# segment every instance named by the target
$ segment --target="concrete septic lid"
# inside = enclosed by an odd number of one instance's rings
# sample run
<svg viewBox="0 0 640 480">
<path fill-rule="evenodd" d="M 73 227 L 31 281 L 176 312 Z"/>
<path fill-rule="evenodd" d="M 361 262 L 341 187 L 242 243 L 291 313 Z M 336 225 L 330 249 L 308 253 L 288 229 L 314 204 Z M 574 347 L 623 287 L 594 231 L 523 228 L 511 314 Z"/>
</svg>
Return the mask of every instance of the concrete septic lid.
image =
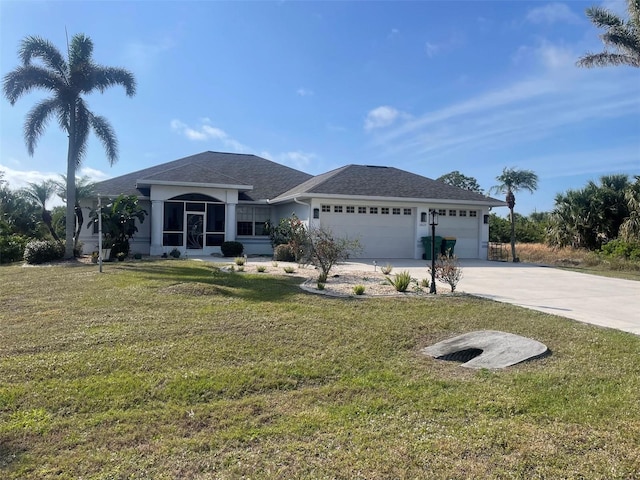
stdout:
<svg viewBox="0 0 640 480">
<path fill-rule="evenodd" d="M 495 369 L 504 368 L 527 360 L 545 355 L 548 351 L 547 346 L 535 340 L 509 333 L 498 331 L 475 331 L 452 338 L 422 349 L 421 352 L 437 359 L 460 361 L 464 362 L 461 366 L 471 368 L 479 368 Z"/>
</svg>

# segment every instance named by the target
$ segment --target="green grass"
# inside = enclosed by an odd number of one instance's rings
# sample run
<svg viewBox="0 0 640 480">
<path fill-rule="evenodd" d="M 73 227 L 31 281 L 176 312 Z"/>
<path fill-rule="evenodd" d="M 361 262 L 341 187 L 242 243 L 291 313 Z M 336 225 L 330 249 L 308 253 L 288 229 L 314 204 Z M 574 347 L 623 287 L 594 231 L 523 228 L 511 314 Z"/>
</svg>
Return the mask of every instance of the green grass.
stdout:
<svg viewBox="0 0 640 480">
<path fill-rule="evenodd" d="M 417 298 L 337 299 L 303 293 L 295 277 L 224 273 L 205 263 L 183 260 L 106 264 L 102 275 L 95 266 L 24 268 L 11 265 L 0 269 L 0 478 L 21 478 L 283 478 L 640 478 L 639 338 L 508 305 L 462 296 Z M 531 337 L 548 344 L 553 355 L 500 371 L 472 371 L 420 355 L 420 348 L 453 335 L 478 329 L 499 329 Z"/>
</svg>

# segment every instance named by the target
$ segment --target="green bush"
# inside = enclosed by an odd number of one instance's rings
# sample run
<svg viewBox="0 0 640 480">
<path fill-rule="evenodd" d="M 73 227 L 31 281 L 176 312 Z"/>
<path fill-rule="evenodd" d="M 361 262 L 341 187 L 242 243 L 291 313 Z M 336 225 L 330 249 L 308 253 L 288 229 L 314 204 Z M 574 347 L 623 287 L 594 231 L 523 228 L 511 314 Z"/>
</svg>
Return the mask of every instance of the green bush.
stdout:
<svg viewBox="0 0 640 480">
<path fill-rule="evenodd" d="M 224 257 L 238 257 L 242 255 L 244 251 L 244 247 L 242 243 L 234 241 L 224 241 L 221 246 L 221 251 Z"/>
<path fill-rule="evenodd" d="M 294 252 L 292 248 L 289 244 L 283 244 L 277 245 L 274 249 L 274 259 L 277 261 L 284 261 L 291 262 L 295 261 L 295 256 Z"/>
<path fill-rule="evenodd" d="M 363 295 L 365 291 L 365 287 L 364 285 L 358 284 L 353 287 L 353 290 L 356 295 Z"/>
<path fill-rule="evenodd" d="M 38 240 L 34 241 L 30 241 L 26 246 L 24 252 L 24 260 L 30 264 L 38 264 L 63 258 L 64 254 L 64 246 L 62 243 L 52 240 L 45 240 L 43 241 Z"/>
<path fill-rule="evenodd" d="M 408 271 L 404 271 L 395 275 L 394 279 L 389 278 L 391 277 L 386 277 L 388 282 L 395 287 L 398 292 L 405 292 L 410 284 L 412 279 Z"/>
<path fill-rule="evenodd" d="M 23 260 L 24 251 L 29 239 L 20 235 L 9 235 L 0 237 L 0 263 L 8 263 Z"/>
<path fill-rule="evenodd" d="M 621 239 L 615 239 L 603 245 L 601 249 L 601 254 L 607 257 L 612 257 L 623 258 L 631 260 L 640 260 L 640 243 L 636 242 L 627 242 Z"/>
</svg>

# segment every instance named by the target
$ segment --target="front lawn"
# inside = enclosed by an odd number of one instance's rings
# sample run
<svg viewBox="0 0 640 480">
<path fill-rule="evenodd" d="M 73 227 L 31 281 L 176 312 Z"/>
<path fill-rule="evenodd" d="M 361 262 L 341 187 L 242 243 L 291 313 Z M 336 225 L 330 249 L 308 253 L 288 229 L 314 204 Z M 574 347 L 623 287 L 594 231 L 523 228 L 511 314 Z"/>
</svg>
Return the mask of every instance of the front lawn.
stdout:
<svg viewBox="0 0 640 480">
<path fill-rule="evenodd" d="M 640 338 L 504 304 L 463 296 L 357 299 L 326 298 L 302 292 L 295 277 L 221 272 L 209 264 L 184 259 L 106 264 L 102 275 L 95 265 L 42 267 L 0 266 L 0 478 L 86 478 L 368 478 L 578 478 L 627 479 L 640 477 Z M 502 330 L 541 340 L 554 354 L 501 371 L 475 371 L 420 355 L 420 348 L 457 334 L 480 329 Z"/>
</svg>

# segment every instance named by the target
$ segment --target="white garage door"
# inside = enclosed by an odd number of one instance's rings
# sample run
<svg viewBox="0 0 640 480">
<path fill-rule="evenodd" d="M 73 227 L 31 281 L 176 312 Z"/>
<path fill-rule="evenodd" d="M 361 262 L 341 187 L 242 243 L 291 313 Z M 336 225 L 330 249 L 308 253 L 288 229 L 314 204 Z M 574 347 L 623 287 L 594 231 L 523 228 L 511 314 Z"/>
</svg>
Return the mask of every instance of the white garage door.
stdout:
<svg viewBox="0 0 640 480">
<path fill-rule="evenodd" d="M 358 238 L 363 248 L 362 252 L 356 256 L 360 258 L 414 258 L 415 242 L 415 209 L 411 208 L 324 205 L 320 218 L 321 226 L 330 228 L 336 237 Z"/>
</svg>

